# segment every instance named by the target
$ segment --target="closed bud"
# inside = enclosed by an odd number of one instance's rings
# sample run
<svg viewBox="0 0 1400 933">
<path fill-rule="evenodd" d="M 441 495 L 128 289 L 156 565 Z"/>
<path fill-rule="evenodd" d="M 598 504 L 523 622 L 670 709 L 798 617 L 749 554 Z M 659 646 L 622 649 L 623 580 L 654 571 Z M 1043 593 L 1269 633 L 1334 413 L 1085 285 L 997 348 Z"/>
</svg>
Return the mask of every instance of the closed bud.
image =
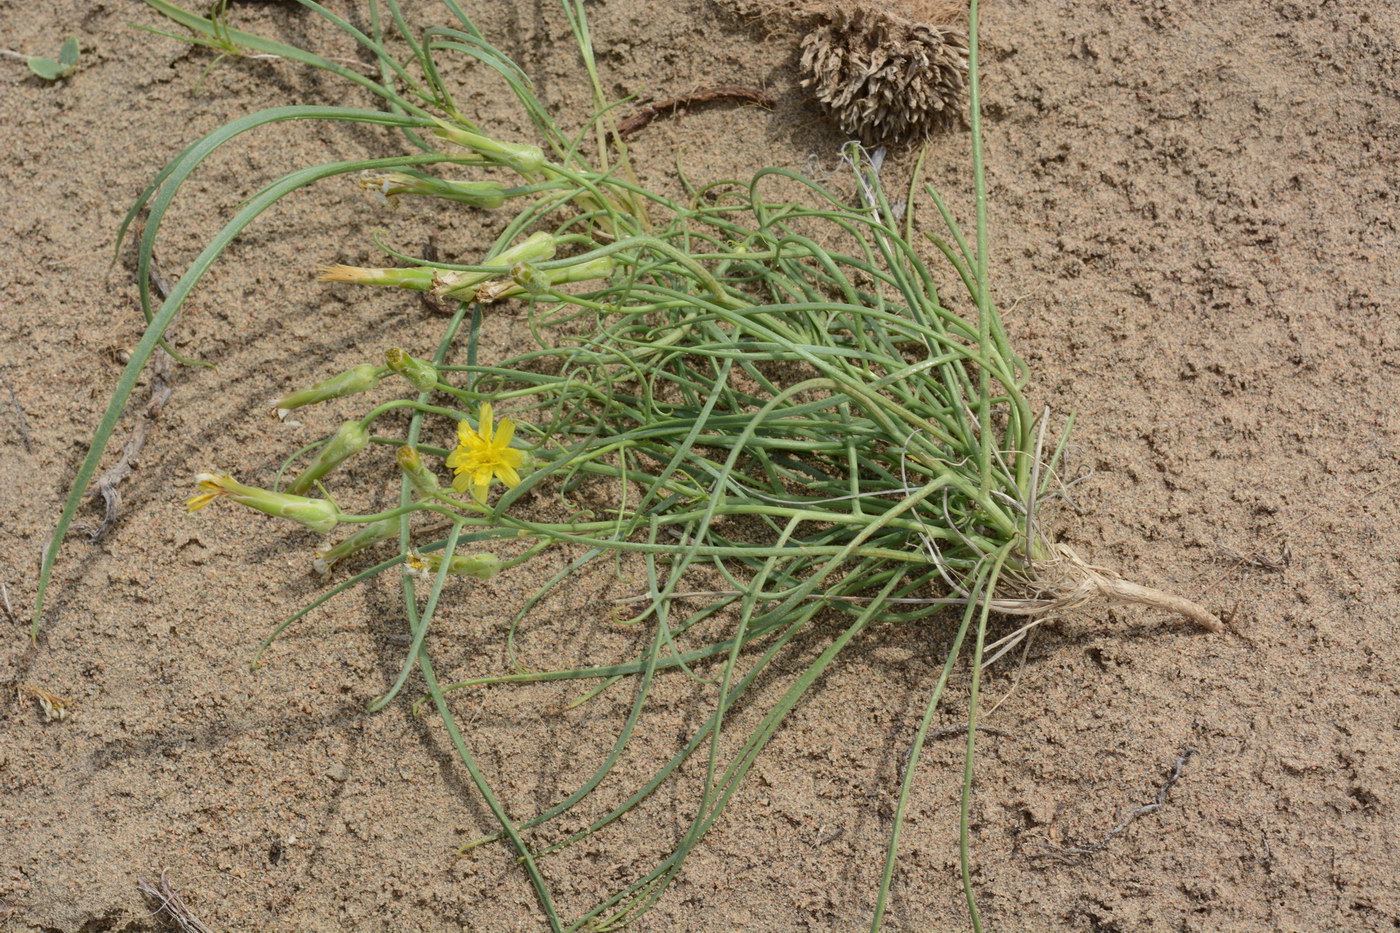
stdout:
<svg viewBox="0 0 1400 933">
<path fill-rule="evenodd" d="M 439 137 L 471 150 L 489 161 L 512 169 L 523 176 L 529 177 L 539 174 L 545 165 L 544 153 L 539 147 L 525 144 L 503 143 L 482 135 L 458 128 L 438 119 L 439 129 L 434 132 Z"/>
<path fill-rule="evenodd" d="M 494 554 L 483 553 L 475 555 L 454 555 L 448 567 L 449 574 L 484 580 L 489 579 L 497 573 L 502 563 Z M 420 555 L 412 552 L 406 560 L 409 571 L 426 578 L 436 574 L 442 566 L 442 556 L 438 554 Z"/>
<path fill-rule="evenodd" d="M 431 362 L 413 357 L 399 347 L 387 349 L 385 356 L 386 362 L 390 369 L 402 376 L 416 389 L 421 392 L 431 391 L 437 385 L 438 371 Z"/>
<path fill-rule="evenodd" d="M 292 393 L 276 401 L 273 406 L 273 415 L 283 422 L 291 411 L 304 406 L 365 391 L 375 386 L 383 374 L 381 367 L 370 364 L 362 364 L 336 376 L 319 383 L 307 389 Z"/>
<path fill-rule="evenodd" d="M 488 260 L 489 264 L 510 267 L 518 263 L 535 263 L 550 260 L 556 252 L 555 238 L 548 233 L 537 232 L 522 242 L 505 250 Z M 474 292 L 476 288 L 493 277 L 493 272 L 463 272 L 441 271 L 437 274 L 432 290 L 437 295 L 447 295 Z"/>
<path fill-rule="evenodd" d="M 324 578 L 329 574 L 336 563 L 397 533 L 399 525 L 398 519 L 382 519 L 382 520 L 361 526 L 359 530 L 344 540 L 334 545 L 327 544 L 318 548 L 316 558 L 313 562 L 313 569 Z"/>
<path fill-rule="evenodd" d="M 415 491 L 422 498 L 440 490 L 440 484 L 436 475 L 425 465 L 419 452 L 412 447 L 405 445 L 398 448 L 397 463 Z"/>
<path fill-rule="evenodd" d="M 316 482 L 328 474 L 348 458 L 366 447 L 370 438 L 368 430 L 358 421 L 350 421 L 343 424 L 321 449 L 314 460 L 288 487 L 289 493 L 302 494 L 311 490 Z"/>
<path fill-rule="evenodd" d="M 488 181 L 450 181 L 411 171 L 389 173 L 364 172 L 361 177 L 360 186 L 374 194 L 375 198 L 387 207 L 395 208 L 400 195 L 421 195 L 464 203 L 474 207 L 492 209 L 502 206 L 505 200 L 504 187 L 500 183 Z"/>
<path fill-rule="evenodd" d="M 318 270 L 317 280 L 324 282 L 341 282 L 424 291 L 433 288 L 435 269 L 426 267 L 381 268 L 334 265 L 322 267 Z"/>
<path fill-rule="evenodd" d="M 487 283 L 478 289 L 476 296 L 478 302 L 487 303 L 522 294 L 539 297 L 558 285 L 568 283 L 608 277 L 615 267 L 612 259 L 606 256 L 562 268 L 541 271 L 526 263 L 518 263 L 512 267 L 512 279 Z"/>
<path fill-rule="evenodd" d="M 512 281 L 532 297 L 542 297 L 549 291 L 550 283 L 548 276 L 542 273 L 528 262 L 519 262 L 512 266 L 510 274 Z"/>
</svg>

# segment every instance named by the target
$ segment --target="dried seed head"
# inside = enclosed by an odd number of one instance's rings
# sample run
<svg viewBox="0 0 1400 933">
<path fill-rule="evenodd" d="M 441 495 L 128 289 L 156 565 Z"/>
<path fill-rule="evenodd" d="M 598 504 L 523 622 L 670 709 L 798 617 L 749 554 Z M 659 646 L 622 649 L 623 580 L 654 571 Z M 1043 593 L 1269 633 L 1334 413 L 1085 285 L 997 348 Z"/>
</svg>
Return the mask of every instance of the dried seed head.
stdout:
<svg viewBox="0 0 1400 933">
<path fill-rule="evenodd" d="M 829 8 L 816 17 L 819 24 L 802 39 L 801 66 L 807 75 L 802 84 L 815 89 L 818 100 L 835 116 L 843 132 L 868 144 L 908 142 L 922 138 L 960 114 L 960 102 L 967 86 L 968 40 L 964 29 L 949 25 L 922 25 L 879 10 L 857 6 L 849 8 Z"/>
</svg>

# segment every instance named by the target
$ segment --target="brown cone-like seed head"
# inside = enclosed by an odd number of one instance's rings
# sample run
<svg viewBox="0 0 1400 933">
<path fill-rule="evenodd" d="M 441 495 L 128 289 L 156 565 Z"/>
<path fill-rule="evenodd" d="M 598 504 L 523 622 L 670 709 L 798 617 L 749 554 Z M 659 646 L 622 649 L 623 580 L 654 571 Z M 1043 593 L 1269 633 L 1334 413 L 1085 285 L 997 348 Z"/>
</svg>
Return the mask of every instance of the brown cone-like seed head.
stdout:
<svg viewBox="0 0 1400 933">
<path fill-rule="evenodd" d="M 967 81 L 968 47 L 966 30 L 954 25 L 924 25 L 875 9 L 856 6 L 826 9 L 817 19 L 818 24 L 802 40 L 801 66 L 807 76 L 802 84 L 815 90 L 818 101 L 835 116 L 843 132 L 868 144 L 915 142 L 959 115 Z"/>
</svg>

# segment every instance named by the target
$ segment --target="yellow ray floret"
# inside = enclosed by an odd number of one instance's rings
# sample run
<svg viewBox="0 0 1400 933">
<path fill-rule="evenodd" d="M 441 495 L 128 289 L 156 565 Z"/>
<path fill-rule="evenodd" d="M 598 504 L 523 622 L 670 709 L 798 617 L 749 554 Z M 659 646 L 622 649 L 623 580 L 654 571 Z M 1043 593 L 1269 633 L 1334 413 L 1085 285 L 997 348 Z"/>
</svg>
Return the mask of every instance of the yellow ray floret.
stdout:
<svg viewBox="0 0 1400 933">
<path fill-rule="evenodd" d="M 483 403 L 480 408 L 477 428 L 473 428 L 465 419 L 458 424 L 458 447 L 447 456 L 446 465 L 454 470 L 453 488 L 459 492 L 470 491 L 474 498 L 484 503 L 492 480 L 498 478 L 509 488 L 514 488 L 520 481 L 518 470 L 524 463 L 524 453 L 509 446 L 514 434 L 514 424 L 507 418 L 502 418 L 493 431 L 493 411 L 491 403 Z"/>
<path fill-rule="evenodd" d="M 340 521 L 340 512 L 333 502 L 325 499 L 316 499 L 268 490 L 239 483 L 227 474 L 217 473 L 199 473 L 196 478 L 198 493 L 186 501 L 187 512 L 199 511 L 216 499 L 224 497 L 272 516 L 289 519 L 312 530 L 324 533 L 333 529 Z"/>
</svg>

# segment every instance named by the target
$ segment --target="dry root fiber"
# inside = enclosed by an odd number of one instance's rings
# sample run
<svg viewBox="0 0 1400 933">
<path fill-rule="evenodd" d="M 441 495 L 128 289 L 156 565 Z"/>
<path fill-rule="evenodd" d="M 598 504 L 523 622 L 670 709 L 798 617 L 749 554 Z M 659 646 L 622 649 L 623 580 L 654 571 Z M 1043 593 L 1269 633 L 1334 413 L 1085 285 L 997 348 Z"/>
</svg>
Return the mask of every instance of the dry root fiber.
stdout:
<svg viewBox="0 0 1400 933">
<path fill-rule="evenodd" d="M 931 19 L 921 23 L 880 7 L 856 4 L 795 11 L 798 16 L 811 17 L 813 26 L 802 39 L 801 67 L 806 75 L 803 85 L 814 89 L 817 98 L 837 120 L 843 133 L 869 144 L 912 142 L 923 138 L 937 128 L 957 118 L 967 83 L 968 43 L 966 29 L 953 23 L 963 14 L 962 4 L 942 5 L 927 12 Z"/>
<path fill-rule="evenodd" d="M 1182 597 L 1125 580 L 1112 570 L 1087 563 L 1066 545 L 1056 545 L 1052 551 L 1056 556 L 1052 563 L 1057 573 L 1048 574 L 1055 582 L 1057 608 L 1066 609 L 1099 600 L 1121 605 L 1139 605 L 1174 613 L 1209 631 L 1218 633 L 1225 630 L 1220 619 L 1198 604 Z"/>
<path fill-rule="evenodd" d="M 1173 613 L 1189 620 L 1205 630 L 1217 633 L 1224 631 L 1224 625 L 1219 618 L 1200 605 L 1188 599 L 1125 580 L 1112 570 L 1088 563 L 1065 544 L 1055 544 L 1050 547 L 1051 559 L 1036 561 L 1034 593 L 1026 599 L 992 599 L 992 609 L 1004 614 L 1044 618 L 1097 602 L 1122 605 L 1138 605 Z"/>
</svg>

